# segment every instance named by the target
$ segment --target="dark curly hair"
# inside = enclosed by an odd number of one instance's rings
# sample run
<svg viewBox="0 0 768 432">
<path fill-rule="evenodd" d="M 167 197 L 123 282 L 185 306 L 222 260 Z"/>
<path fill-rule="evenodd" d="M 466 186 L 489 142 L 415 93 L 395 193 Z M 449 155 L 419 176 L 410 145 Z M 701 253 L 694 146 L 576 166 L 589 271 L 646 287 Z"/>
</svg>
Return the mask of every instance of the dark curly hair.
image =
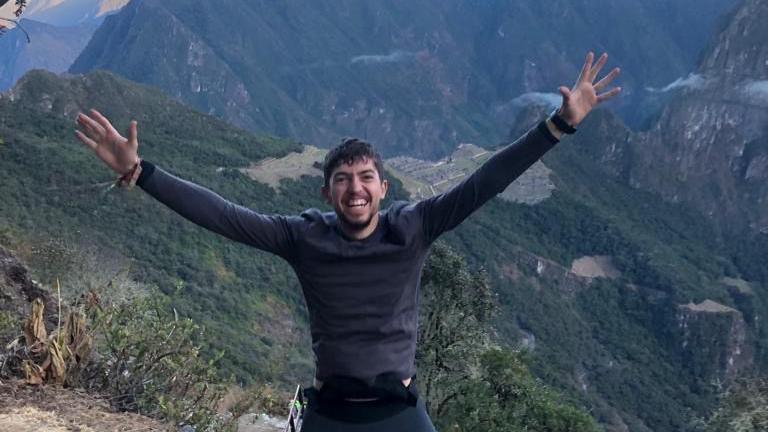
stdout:
<svg viewBox="0 0 768 432">
<path fill-rule="evenodd" d="M 372 144 L 356 138 L 344 138 L 340 144 L 329 151 L 325 158 L 323 165 L 324 179 L 325 188 L 329 186 L 332 172 L 343 163 L 350 164 L 361 161 L 372 159 L 380 177 L 383 181 L 383 162 L 381 157 Z"/>
</svg>

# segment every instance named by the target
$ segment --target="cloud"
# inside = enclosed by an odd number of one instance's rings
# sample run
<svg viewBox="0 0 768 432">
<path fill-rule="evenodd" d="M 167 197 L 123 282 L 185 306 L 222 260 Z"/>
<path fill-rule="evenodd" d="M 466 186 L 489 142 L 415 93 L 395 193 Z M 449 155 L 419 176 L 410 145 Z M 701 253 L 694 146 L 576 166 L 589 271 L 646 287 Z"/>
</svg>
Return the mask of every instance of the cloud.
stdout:
<svg viewBox="0 0 768 432">
<path fill-rule="evenodd" d="M 511 101 L 511 105 L 519 107 L 533 105 L 545 105 L 550 108 L 558 107 L 561 104 L 562 98 L 561 94 L 536 92 L 529 92 L 521 95 Z"/>
<path fill-rule="evenodd" d="M 409 61 L 415 58 L 417 53 L 398 50 L 386 55 L 362 55 L 352 58 L 350 62 L 352 64 L 362 64 L 366 65 L 388 63 L 395 63 Z"/>
<path fill-rule="evenodd" d="M 753 81 L 745 85 L 744 88 L 748 95 L 757 97 L 765 99 L 768 99 L 768 80 L 764 80 L 762 81 Z"/>
<path fill-rule="evenodd" d="M 692 73 L 686 77 L 682 77 L 661 88 L 645 87 L 646 90 L 653 93 L 662 93 L 681 88 L 701 89 L 707 85 L 709 81 L 701 75 Z"/>
</svg>

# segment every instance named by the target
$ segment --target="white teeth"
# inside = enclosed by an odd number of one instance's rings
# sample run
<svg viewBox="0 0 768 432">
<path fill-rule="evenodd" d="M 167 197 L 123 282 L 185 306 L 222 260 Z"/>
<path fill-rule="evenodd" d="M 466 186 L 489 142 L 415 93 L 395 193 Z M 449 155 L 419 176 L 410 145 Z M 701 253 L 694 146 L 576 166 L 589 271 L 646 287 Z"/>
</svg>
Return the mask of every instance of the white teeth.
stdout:
<svg viewBox="0 0 768 432">
<path fill-rule="evenodd" d="M 348 202 L 348 206 L 352 207 L 363 206 L 367 204 L 367 201 L 362 199 L 355 199 L 357 200 L 352 200 Z"/>
</svg>

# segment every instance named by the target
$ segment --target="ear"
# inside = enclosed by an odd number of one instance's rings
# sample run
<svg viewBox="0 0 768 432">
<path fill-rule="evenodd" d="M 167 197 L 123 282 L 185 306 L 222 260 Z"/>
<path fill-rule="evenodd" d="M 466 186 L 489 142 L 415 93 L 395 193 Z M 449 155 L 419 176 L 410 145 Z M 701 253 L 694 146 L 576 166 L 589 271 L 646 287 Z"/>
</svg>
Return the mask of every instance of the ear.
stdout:
<svg viewBox="0 0 768 432">
<path fill-rule="evenodd" d="M 387 180 L 385 179 L 383 180 L 382 181 L 382 199 L 384 199 L 388 190 L 388 186 L 389 184 Z"/>
<path fill-rule="evenodd" d="M 329 204 L 332 204 L 332 201 L 329 187 L 325 186 L 321 186 L 320 191 L 321 195 L 325 201 Z"/>
</svg>

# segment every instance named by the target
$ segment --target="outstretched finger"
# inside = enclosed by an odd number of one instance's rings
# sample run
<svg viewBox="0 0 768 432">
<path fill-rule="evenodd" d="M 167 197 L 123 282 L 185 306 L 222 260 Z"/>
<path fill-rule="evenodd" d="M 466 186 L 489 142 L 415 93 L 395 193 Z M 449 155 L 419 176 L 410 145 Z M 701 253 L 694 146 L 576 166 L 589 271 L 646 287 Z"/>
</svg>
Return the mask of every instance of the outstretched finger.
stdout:
<svg viewBox="0 0 768 432">
<path fill-rule="evenodd" d="M 601 94 L 597 96 L 597 99 L 598 103 L 602 102 L 615 96 L 619 93 L 621 92 L 622 88 L 620 87 L 615 87 L 609 91 Z"/>
<path fill-rule="evenodd" d="M 594 81 L 602 68 L 603 68 L 607 61 L 608 56 L 607 53 L 603 53 L 599 58 L 596 64 L 590 70 L 589 81 L 592 82 Z"/>
<path fill-rule="evenodd" d="M 98 143 L 97 143 L 82 132 L 79 130 L 75 130 L 75 135 L 78 140 L 93 151 L 96 152 L 98 147 Z"/>
<path fill-rule="evenodd" d="M 589 75 L 589 71 L 591 70 L 594 57 L 594 53 L 590 52 L 586 56 L 584 64 L 577 80 L 577 83 L 582 81 L 588 79 Z"/>
<path fill-rule="evenodd" d="M 594 86 L 595 91 L 599 91 L 598 92 L 608 85 L 620 72 L 620 68 L 614 68 L 611 72 L 604 77 L 597 83 Z"/>
<path fill-rule="evenodd" d="M 103 116 L 100 112 L 92 108 L 90 111 L 94 117 L 95 120 L 109 133 L 118 134 L 117 132 L 107 118 Z"/>
<path fill-rule="evenodd" d="M 92 136 L 102 136 L 105 134 L 105 130 L 100 124 L 90 117 L 82 113 L 77 116 L 77 124 L 83 128 Z"/>
<path fill-rule="evenodd" d="M 76 138 L 89 148 L 104 162 L 112 169 L 115 164 L 115 158 L 109 149 L 105 146 L 101 146 L 95 141 L 90 138 L 80 131 L 76 130 L 75 132 Z"/>
</svg>

